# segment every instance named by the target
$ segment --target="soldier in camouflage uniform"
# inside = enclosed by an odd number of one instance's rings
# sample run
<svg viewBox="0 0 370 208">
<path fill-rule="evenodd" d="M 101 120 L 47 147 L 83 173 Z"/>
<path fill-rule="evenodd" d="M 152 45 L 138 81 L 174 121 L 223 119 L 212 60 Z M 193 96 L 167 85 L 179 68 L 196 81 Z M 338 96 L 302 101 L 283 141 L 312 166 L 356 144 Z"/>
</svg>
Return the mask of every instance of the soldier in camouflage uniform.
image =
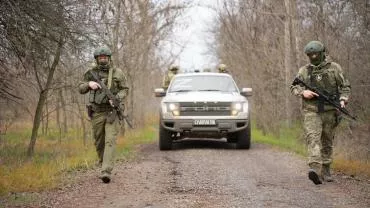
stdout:
<svg viewBox="0 0 370 208">
<path fill-rule="evenodd" d="M 224 64 L 220 64 L 218 67 L 218 72 L 221 73 L 229 73 L 227 69 L 227 66 Z"/>
<path fill-rule="evenodd" d="M 332 106 L 319 99 L 317 94 L 299 85 L 291 85 L 291 93 L 302 98 L 303 102 L 304 131 L 308 149 L 308 164 L 310 168 L 308 174 L 309 179 L 313 181 L 316 185 L 322 183 L 322 180 L 329 182 L 333 181 L 330 171 L 330 166 L 332 162 L 333 142 L 336 126 L 338 125 L 340 116 L 339 111 Z M 318 41 L 311 41 L 305 46 L 304 51 L 308 56 L 310 63 L 300 68 L 297 77 L 312 86 L 318 88 L 321 92 L 326 91 L 330 97 L 340 102 L 341 107 L 344 108 L 348 101 L 350 94 L 350 84 L 345 75 L 341 67 L 338 63 L 326 61 L 324 45 Z"/>
<path fill-rule="evenodd" d="M 170 83 L 173 77 L 174 77 L 177 73 L 178 75 L 179 67 L 174 65 L 172 66 L 171 66 L 165 75 L 163 80 L 162 89 L 163 87 L 166 91 L 167 90 Z"/>
<path fill-rule="evenodd" d="M 79 84 L 79 91 L 82 95 L 89 92 L 90 111 L 89 114 L 92 122 L 93 134 L 95 141 L 95 145 L 101 167 L 102 168 L 100 177 L 104 183 L 109 183 L 111 179 L 111 172 L 113 168 L 115 146 L 116 144 L 116 140 L 119 130 L 119 121 L 112 105 L 112 101 L 107 98 L 106 94 L 102 91 L 101 87 L 95 80 L 90 72 L 91 71 L 96 74 L 114 95 L 122 102 L 127 95 L 128 89 L 126 86 L 126 78 L 123 72 L 119 69 L 112 66 L 111 55 L 112 55 L 110 49 L 106 47 L 100 47 L 94 51 L 94 57 L 96 61 L 96 66 L 89 70 L 84 74 L 83 79 Z"/>
</svg>

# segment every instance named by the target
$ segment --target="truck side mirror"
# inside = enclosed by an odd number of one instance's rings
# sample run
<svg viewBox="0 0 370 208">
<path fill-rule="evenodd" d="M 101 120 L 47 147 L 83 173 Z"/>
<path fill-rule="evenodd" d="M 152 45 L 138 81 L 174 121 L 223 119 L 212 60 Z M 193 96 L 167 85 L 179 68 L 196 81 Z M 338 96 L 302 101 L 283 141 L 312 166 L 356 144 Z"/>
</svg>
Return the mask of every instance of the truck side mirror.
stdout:
<svg viewBox="0 0 370 208">
<path fill-rule="evenodd" d="M 247 97 L 252 96 L 252 88 L 242 88 L 241 92 L 240 93 L 241 95 Z"/>
<path fill-rule="evenodd" d="M 166 95 L 166 91 L 162 88 L 157 88 L 154 90 L 155 96 L 156 97 L 164 97 Z"/>
</svg>

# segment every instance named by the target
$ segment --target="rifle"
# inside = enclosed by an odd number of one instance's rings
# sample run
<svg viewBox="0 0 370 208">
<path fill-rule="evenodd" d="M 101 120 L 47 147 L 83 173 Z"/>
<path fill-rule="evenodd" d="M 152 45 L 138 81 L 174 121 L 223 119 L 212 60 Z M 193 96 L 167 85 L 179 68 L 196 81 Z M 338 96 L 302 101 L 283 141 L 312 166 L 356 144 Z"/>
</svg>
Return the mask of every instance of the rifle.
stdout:
<svg viewBox="0 0 370 208">
<path fill-rule="evenodd" d="M 336 108 L 338 110 L 349 117 L 354 120 L 357 120 L 356 117 L 351 115 L 347 109 L 341 107 L 339 103 L 335 101 L 327 95 L 329 93 L 325 93 L 316 88 L 312 87 L 307 84 L 302 80 L 297 77 L 296 77 L 293 82 L 292 85 L 295 85 L 300 84 L 304 86 L 307 89 L 318 94 L 320 98 Z"/>
<path fill-rule="evenodd" d="M 121 123 L 124 119 L 129 126 L 129 127 L 133 129 L 133 127 L 131 123 L 128 119 L 128 117 L 127 115 L 123 115 L 124 107 L 124 105 L 122 109 L 120 101 L 115 97 L 115 96 L 107 87 L 99 78 L 95 73 L 90 70 L 89 72 L 93 77 L 95 82 L 96 81 L 101 87 L 101 88 L 106 95 L 107 95 L 108 99 L 112 101 L 112 104 L 114 109 L 117 113 L 118 118 Z"/>
</svg>

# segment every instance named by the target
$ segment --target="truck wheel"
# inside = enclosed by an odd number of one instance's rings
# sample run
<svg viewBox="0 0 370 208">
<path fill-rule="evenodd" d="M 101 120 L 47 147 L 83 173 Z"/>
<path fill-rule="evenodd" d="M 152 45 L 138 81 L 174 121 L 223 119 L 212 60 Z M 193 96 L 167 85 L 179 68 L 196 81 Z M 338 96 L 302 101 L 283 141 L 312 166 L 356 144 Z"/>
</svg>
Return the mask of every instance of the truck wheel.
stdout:
<svg viewBox="0 0 370 208">
<path fill-rule="evenodd" d="M 247 128 L 244 129 L 236 133 L 237 140 L 236 147 L 238 149 L 250 149 L 251 141 L 251 127 L 250 123 L 249 123 Z"/>
<path fill-rule="evenodd" d="M 163 128 L 161 124 L 159 124 L 159 149 L 162 150 L 171 150 L 172 148 L 172 143 L 171 132 L 170 132 L 164 128 Z"/>
</svg>

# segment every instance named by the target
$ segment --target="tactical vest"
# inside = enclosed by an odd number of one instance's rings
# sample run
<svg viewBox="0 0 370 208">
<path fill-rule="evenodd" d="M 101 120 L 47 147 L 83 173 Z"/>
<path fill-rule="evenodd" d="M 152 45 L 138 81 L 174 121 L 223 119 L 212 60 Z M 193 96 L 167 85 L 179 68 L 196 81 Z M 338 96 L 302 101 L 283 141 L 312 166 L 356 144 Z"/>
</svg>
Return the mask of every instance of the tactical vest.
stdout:
<svg viewBox="0 0 370 208">
<path fill-rule="evenodd" d="M 115 95 L 119 92 L 118 85 L 119 80 L 114 75 L 115 69 L 113 68 L 110 69 L 112 74 L 111 86 L 109 86 L 108 82 L 109 74 L 109 70 L 101 70 L 96 67 L 96 68 L 91 69 L 100 79 L 106 86 L 110 87 L 110 91 Z M 99 90 L 90 90 L 89 98 L 89 102 L 96 105 L 101 106 L 110 106 L 107 95 L 106 95 L 102 89 L 97 89 Z M 87 74 L 89 82 L 90 81 L 94 81 L 94 79 L 90 73 Z"/>
<path fill-rule="evenodd" d="M 331 67 L 331 63 L 330 62 L 325 65 L 321 67 L 314 67 L 310 64 L 307 68 L 308 77 L 307 77 L 309 82 L 311 86 L 317 89 L 325 94 L 330 98 L 335 101 L 339 101 L 339 96 L 338 85 L 336 79 L 335 73 L 335 69 Z M 329 104 L 327 103 L 319 97 L 314 98 L 310 101 L 317 103 L 318 108 L 318 112 L 321 112 L 325 110 L 328 110 L 333 109 L 325 104 Z M 325 105 L 325 109 L 324 108 Z"/>
</svg>

